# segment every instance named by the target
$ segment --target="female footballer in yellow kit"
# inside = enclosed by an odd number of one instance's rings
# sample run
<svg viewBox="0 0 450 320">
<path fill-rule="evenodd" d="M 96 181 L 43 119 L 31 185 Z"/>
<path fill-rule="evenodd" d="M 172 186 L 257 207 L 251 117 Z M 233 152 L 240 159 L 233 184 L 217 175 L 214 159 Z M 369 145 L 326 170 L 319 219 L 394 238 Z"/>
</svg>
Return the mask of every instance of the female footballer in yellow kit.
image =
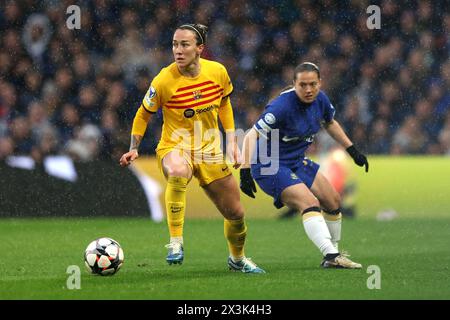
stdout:
<svg viewBox="0 0 450 320">
<path fill-rule="evenodd" d="M 207 27 L 199 24 L 185 24 L 177 28 L 173 37 L 173 53 L 175 62 L 165 68 L 154 78 L 146 95 L 134 118 L 131 135 L 130 151 L 124 154 L 120 160 L 120 166 L 125 167 L 138 157 L 138 148 L 151 117 L 158 109 L 162 107 L 163 119 L 162 136 L 156 150 L 159 164 L 166 179 L 165 202 L 170 238 L 166 260 L 169 264 L 181 264 L 184 258 L 183 243 L 183 230 L 186 201 L 186 186 L 194 175 L 208 196 L 213 202 L 224 217 L 224 231 L 230 253 L 228 263 L 230 269 L 247 273 L 264 273 L 264 271 L 244 255 L 244 247 L 247 230 L 238 186 L 223 158 L 220 143 L 219 118 L 227 136 L 227 153 L 234 164 L 235 168 L 239 167 L 240 152 L 234 138 L 234 119 L 229 96 L 234 90 L 225 67 L 219 63 L 200 58 L 206 42 Z"/>
</svg>

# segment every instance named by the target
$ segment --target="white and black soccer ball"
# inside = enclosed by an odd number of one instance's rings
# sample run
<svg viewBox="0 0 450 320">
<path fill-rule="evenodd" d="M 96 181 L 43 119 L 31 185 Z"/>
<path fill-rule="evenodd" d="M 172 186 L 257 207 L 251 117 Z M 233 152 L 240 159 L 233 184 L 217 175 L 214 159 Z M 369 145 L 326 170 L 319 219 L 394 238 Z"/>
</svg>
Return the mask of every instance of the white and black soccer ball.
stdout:
<svg viewBox="0 0 450 320">
<path fill-rule="evenodd" d="M 124 261 L 124 254 L 123 250 L 118 242 L 110 238 L 104 237 L 95 240 L 90 243 L 87 247 L 84 254 L 85 264 L 89 272 L 93 274 L 106 275 L 112 275 L 116 273 L 121 267 Z"/>
</svg>

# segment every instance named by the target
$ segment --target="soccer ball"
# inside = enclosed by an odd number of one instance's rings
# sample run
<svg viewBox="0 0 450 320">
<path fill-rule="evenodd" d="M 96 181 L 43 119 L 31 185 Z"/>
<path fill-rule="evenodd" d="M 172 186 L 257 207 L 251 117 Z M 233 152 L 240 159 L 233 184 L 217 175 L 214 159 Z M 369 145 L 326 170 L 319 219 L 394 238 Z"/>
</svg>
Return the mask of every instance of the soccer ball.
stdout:
<svg viewBox="0 0 450 320">
<path fill-rule="evenodd" d="M 103 276 L 108 275 L 112 275 L 116 273 L 121 267 L 124 261 L 124 254 L 123 250 L 118 242 L 110 238 L 103 237 L 95 240 L 90 243 L 86 248 L 84 256 L 85 264 L 89 272 L 93 274 L 98 274 Z"/>
</svg>

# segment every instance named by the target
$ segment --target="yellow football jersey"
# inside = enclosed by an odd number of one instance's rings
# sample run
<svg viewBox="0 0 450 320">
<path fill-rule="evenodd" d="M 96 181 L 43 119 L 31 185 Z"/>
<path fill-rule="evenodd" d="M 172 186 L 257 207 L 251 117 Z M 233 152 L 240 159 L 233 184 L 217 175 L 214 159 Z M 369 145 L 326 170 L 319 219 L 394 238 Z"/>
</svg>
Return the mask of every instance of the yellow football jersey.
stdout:
<svg viewBox="0 0 450 320">
<path fill-rule="evenodd" d="M 150 112 L 155 112 L 162 107 L 163 123 L 161 139 L 157 147 L 157 152 L 166 149 L 179 148 L 199 154 L 215 157 L 222 155 L 220 144 L 220 133 L 218 123 L 218 112 L 223 98 L 231 94 L 233 87 L 225 67 L 218 62 L 200 59 L 200 74 L 194 78 L 185 77 L 179 71 L 175 63 L 163 68 L 153 80 L 142 102 L 143 107 Z"/>
</svg>

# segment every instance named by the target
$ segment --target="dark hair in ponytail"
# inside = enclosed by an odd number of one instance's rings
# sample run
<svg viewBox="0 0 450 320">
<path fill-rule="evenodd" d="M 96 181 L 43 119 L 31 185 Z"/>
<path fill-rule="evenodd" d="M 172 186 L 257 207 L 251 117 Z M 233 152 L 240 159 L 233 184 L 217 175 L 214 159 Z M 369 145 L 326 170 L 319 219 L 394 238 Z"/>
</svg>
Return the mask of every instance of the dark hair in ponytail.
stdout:
<svg viewBox="0 0 450 320">
<path fill-rule="evenodd" d="M 208 27 L 202 24 L 183 24 L 176 29 L 189 30 L 190 30 L 194 32 L 197 41 L 196 42 L 197 45 L 206 44 L 207 37 Z"/>
</svg>

